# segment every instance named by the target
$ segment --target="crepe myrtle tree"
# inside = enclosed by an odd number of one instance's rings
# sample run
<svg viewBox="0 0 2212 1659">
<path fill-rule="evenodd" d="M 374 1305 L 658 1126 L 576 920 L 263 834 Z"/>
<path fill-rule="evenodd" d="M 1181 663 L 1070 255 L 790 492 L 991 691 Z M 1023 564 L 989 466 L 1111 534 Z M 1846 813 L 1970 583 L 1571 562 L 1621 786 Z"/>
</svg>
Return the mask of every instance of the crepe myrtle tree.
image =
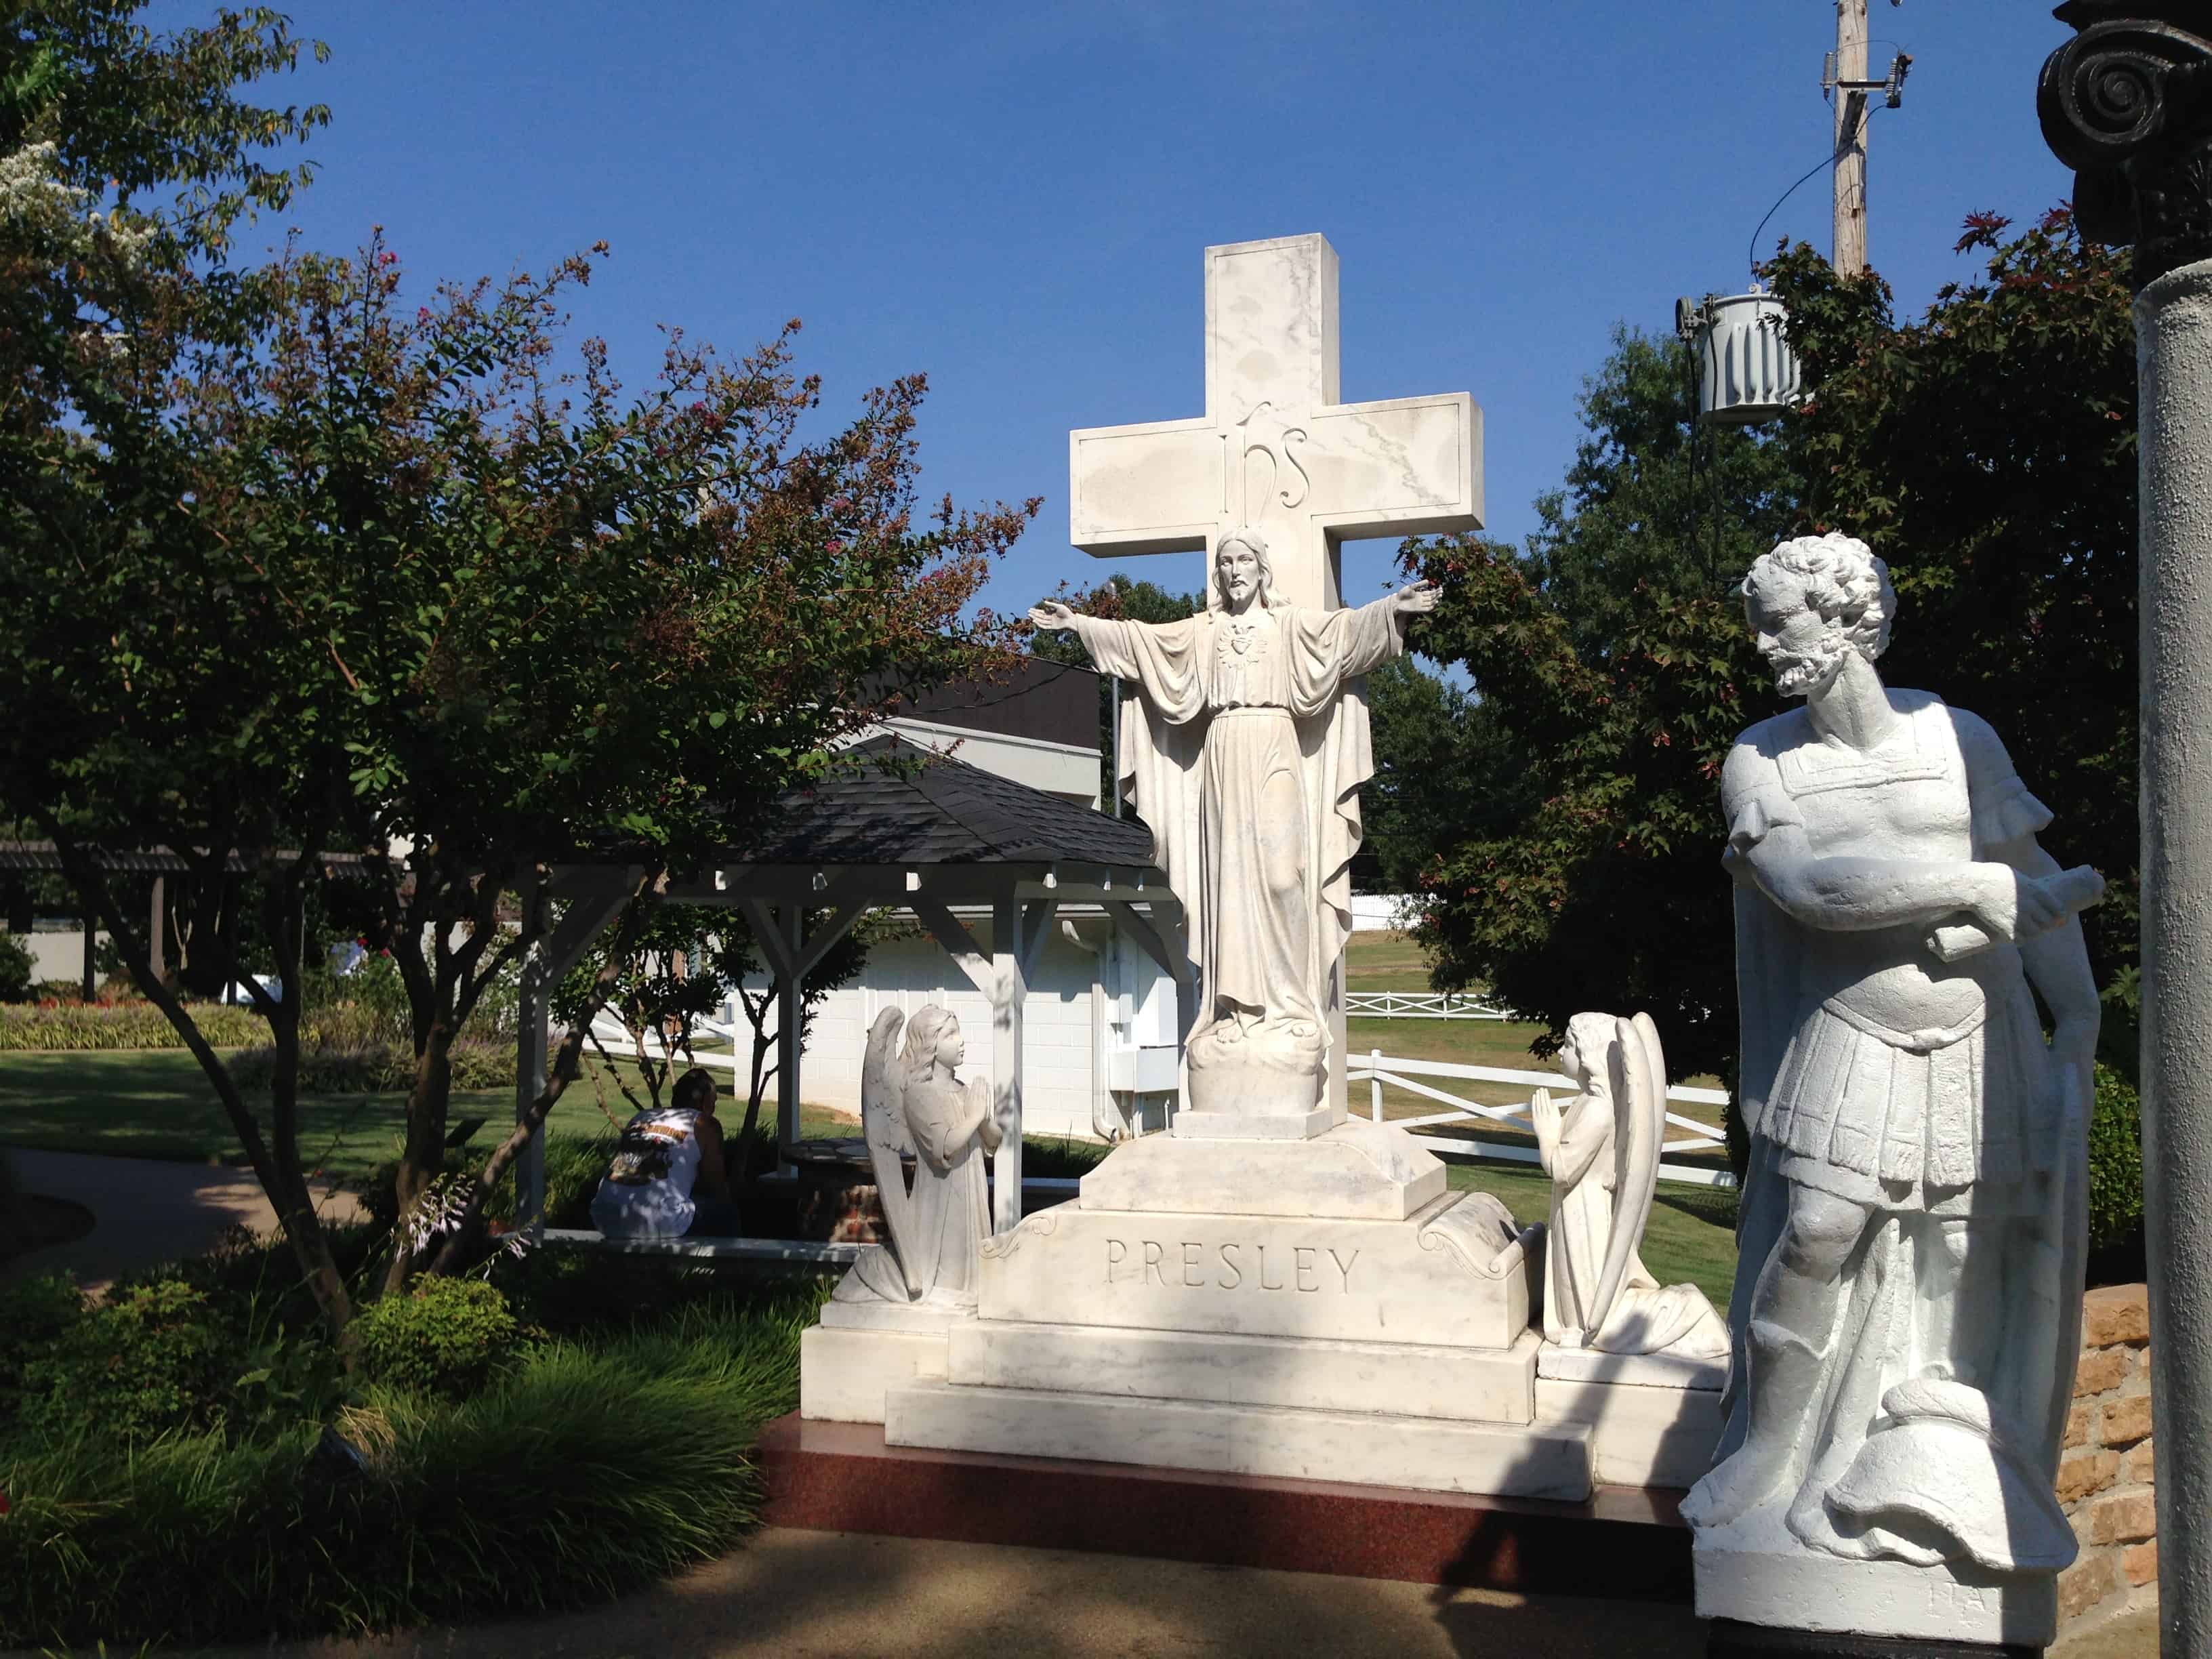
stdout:
<svg viewBox="0 0 2212 1659">
<path fill-rule="evenodd" d="M 870 393 L 850 425 L 810 441 L 799 429 L 820 404 L 819 384 L 791 367 L 796 323 L 746 357 L 729 362 L 669 331 L 659 376 L 641 395 L 625 395 L 593 340 L 557 374 L 562 296 L 605 251 L 567 260 L 548 276 L 452 289 L 410 307 L 395 255 L 375 241 L 348 261 L 289 256 L 268 275 L 288 304 L 264 349 L 234 355 L 195 389 L 212 468 L 195 497 L 232 543 L 261 550 L 290 631 L 319 642 L 324 751 L 342 752 L 349 842 L 384 854 L 379 942 L 397 961 L 410 1000 L 417 1063 L 397 1180 L 402 1223 L 386 1285 L 404 1283 L 429 1231 L 421 1208 L 445 1169 L 451 1046 L 496 974 L 535 942 L 544 912 L 526 904 L 518 930 L 501 926 L 501 895 L 535 885 L 548 866 L 596 856 L 635 870 L 635 894 L 593 994 L 609 993 L 669 871 L 697 867 L 899 696 L 934 679 L 996 667 L 1015 635 L 974 600 L 994 558 L 1020 533 L 1036 504 L 914 518 L 919 375 Z M 577 1072 L 589 1018 L 573 1023 L 544 1094 L 471 1179 L 441 1191 L 434 1209 L 449 1233 L 433 1265 L 458 1261 L 482 1203 Z"/>
<path fill-rule="evenodd" d="M 261 269 L 233 271 L 185 212 L 164 219 L 115 211 L 72 177 L 60 146 L 8 157 L 0 393 L 0 806 L 53 837 L 71 880 L 209 1076 L 342 1346 L 352 1306 L 315 1213 L 297 1132 L 297 1072 L 308 894 L 325 879 L 326 854 L 366 855 L 374 945 L 392 951 L 408 988 L 417 1059 L 399 1187 L 410 1213 L 444 1164 L 450 1042 L 495 975 L 546 925 L 544 906 L 502 903 L 550 864 L 614 852 L 633 875 L 617 944 L 641 929 L 666 872 L 696 864 L 874 714 L 854 686 L 896 693 L 993 659 L 1009 631 L 969 602 L 1036 505 L 915 518 L 916 376 L 872 393 L 843 428 L 803 437 L 820 388 L 792 368 L 793 327 L 735 362 L 671 333 L 657 378 L 626 394 L 593 341 L 562 360 L 562 300 L 605 250 L 564 261 L 547 275 L 404 299 L 398 256 L 377 240 L 347 258 L 289 251 Z M 187 891 L 218 895 L 243 879 L 257 902 L 261 956 L 249 963 L 216 931 L 195 971 L 247 984 L 276 1054 L 266 1107 L 250 1107 L 184 1000 L 152 975 L 145 919 L 119 902 L 103 852 L 161 843 L 188 860 Z M 451 1206 L 447 1264 L 495 1183 L 577 1070 L 580 1029 L 554 1059 L 547 1087 Z M 192 150 L 171 176 L 221 185 L 219 165 Z M 404 1279 L 416 1253 L 399 1249 L 387 1284 Z M 282 131 L 276 117 L 240 125 L 249 137 Z M 262 990 L 247 969 L 272 972 L 287 994 Z"/>
<path fill-rule="evenodd" d="M 302 902 L 339 821 L 344 773 L 319 763 L 312 736 L 280 692 L 296 652 L 280 637 L 226 664 L 222 642 L 252 640 L 263 598 L 196 511 L 194 459 L 181 409 L 200 343 L 242 338 L 263 309 L 258 283 L 222 264 L 233 229 L 243 215 L 285 206 L 307 167 L 273 165 L 272 156 L 324 124 L 325 110 L 254 102 L 240 90 L 295 67 L 304 46 L 279 15 L 258 7 L 218 14 L 210 26 L 151 32 L 130 0 L 30 0 L 0 20 L 0 610 L 1 816 L 54 839 L 82 902 L 106 925 L 147 994 L 168 1013 L 209 1076 L 332 1326 L 342 1328 L 349 1307 L 303 1176 L 289 1060 L 268 1112 L 250 1111 L 182 1003 L 151 974 L 143 917 L 123 913 L 99 848 L 167 842 L 192 861 L 179 897 L 210 915 L 242 885 L 252 887 L 275 967 L 297 959 Z M 261 1010 L 296 1056 L 295 1011 L 256 991 Z M 195 956 L 218 983 L 241 968 L 211 948 Z M 242 884 L 227 866 L 234 855 L 255 878 Z"/>
</svg>

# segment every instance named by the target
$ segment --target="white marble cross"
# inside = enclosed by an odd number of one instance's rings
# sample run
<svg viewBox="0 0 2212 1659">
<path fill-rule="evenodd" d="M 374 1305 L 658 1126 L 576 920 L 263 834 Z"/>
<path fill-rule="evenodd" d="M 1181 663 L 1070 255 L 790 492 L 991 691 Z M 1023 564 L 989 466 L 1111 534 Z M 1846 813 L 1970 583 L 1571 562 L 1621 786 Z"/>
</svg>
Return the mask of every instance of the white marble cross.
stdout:
<svg viewBox="0 0 2212 1659">
<path fill-rule="evenodd" d="M 1343 539 L 1479 529 L 1481 522 L 1480 411 L 1466 392 L 1343 404 L 1339 402 L 1338 257 L 1325 236 L 1315 234 L 1212 246 L 1206 250 L 1206 415 L 1194 418 L 1071 432 L 1071 541 L 1100 558 L 1203 549 L 1209 556 L 1219 535 L 1244 526 L 1266 537 L 1279 589 L 1291 604 L 1324 610 L 1341 604 L 1337 546 Z"/>
</svg>

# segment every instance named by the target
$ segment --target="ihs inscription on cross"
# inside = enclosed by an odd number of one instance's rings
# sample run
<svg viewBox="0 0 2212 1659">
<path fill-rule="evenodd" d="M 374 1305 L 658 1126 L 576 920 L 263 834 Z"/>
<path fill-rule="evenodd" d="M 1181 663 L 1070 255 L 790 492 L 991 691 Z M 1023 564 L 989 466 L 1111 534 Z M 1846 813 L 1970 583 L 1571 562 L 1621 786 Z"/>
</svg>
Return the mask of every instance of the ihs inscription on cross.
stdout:
<svg viewBox="0 0 2212 1659">
<path fill-rule="evenodd" d="M 1338 551 L 1341 540 L 1476 529 L 1481 526 L 1480 411 L 1466 392 L 1343 404 L 1339 400 L 1338 257 L 1325 236 L 1316 234 L 1212 246 L 1206 251 L 1206 415 L 1198 418 L 1076 430 L 1071 433 L 1071 541 L 1100 558 L 1203 549 L 1209 557 L 1218 537 L 1238 527 L 1256 529 L 1267 538 L 1277 586 L 1289 604 L 1324 610 L 1341 604 Z"/>
</svg>

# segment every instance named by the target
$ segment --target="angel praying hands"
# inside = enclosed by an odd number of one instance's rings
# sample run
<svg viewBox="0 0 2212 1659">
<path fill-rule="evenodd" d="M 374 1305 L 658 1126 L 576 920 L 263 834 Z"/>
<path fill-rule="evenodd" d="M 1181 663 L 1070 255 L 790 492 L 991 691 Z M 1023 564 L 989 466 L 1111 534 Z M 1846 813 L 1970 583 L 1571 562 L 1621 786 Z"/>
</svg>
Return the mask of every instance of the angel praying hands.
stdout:
<svg viewBox="0 0 2212 1659">
<path fill-rule="evenodd" d="M 1562 1103 L 1539 1090 L 1530 1105 L 1542 1166 L 1553 1182 L 1543 1322 L 1545 1338 L 1556 1345 L 1628 1354 L 1666 1353 L 1689 1358 L 1719 1358 L 1729 1353 L 1729 1334 L 1704 1293 L 1692 1284 L 1662 1287 L 1640 1261 L 1637 1248 L 1652 1205 L 1665 1118 L 1666 1074 L 1656 1027 L 1645 1013 L 1629 1019 L 1583 1012 L 1571 1018 L 1558 1063 L 1581 1091 Z"/>
<path fill-rule="evenodd" d="M 991 1227 L 983 1153 L 996 1151 L 1006 1129 L 994 1116 L 990 1084 L 981 1078 L 963 1082 L 955 1073 L 966 1056 L 958 1020 L 944 1007 L 931 1004 L 906 1022 L 903 1055 L 896 1050 L 902 1016 L 896 1007 L 880 1012 L 869 1031 L 862 1077 L 864 1127 L 891 1242 L 864 1249 L 833 1295 L 836 1300 L 969 1307 L 975 1302 L 981 1243 Z M 908 1154 L 915 1158 L 913 1189 L 908 1193 L 903 1166 Z"/>
</svg>

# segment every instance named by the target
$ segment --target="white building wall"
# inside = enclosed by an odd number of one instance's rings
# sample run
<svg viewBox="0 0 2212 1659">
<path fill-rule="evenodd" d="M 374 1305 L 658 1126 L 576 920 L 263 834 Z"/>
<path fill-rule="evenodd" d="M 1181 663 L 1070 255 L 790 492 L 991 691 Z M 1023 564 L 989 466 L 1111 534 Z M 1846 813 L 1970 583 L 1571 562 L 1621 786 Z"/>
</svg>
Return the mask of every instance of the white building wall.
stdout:
<svg viewBox="0 0 2212 1659">
<path fill-rule="evenodd" d="M 1100 765 L 1097 750 L 1007 733 L 985 731 L 909 716 L 896 716 L 854 739 L 860 742 L 883 730 L 891 731 L 918 747 L 945 755 L 1055 796 L 1096 808 L 1099 805 Z"/>
<path fill-rule="evenodd" d="M 1034 1135 L 1097 1136 L 1099 1091 L 1106 1090 L 1108 1054 L 1094 1043 L 1094 1031 L 1102 1027 L 1107 1051 L 1119 1042 L 1174 1043 L 1176 1012 L 1174 984 L 1128 940 L 1112 939 L 1105 958 L 1070 941 L 1056 922 L 1024 1002 L 1024 1088 L 1025 1132 Z M 806 1102 L 859 1116 L 860 1074 L 867 1030 L 884 1006 L 896 1006 L 907 1017 L 934 1001 L 958 1018 L 968 1048 L 961 1075 L 994 1081 L 990 1006 L 933 938 L 923 936 L 878 945 L 855 982 L 828 994 L 815 1017 L 802 1066 L 802 1097 Z M 987 951 L 992 947 L 988 916 L 969 914 L 963 918 Z M 1146 1101 L 1145 1127 L 1164 1127 L 1164 1102 Z M 1088 937 L 1106 936 L 1108 924 L 1095 915 L 1079 924 Z M 1123 1097 L 1124 1119 L 1133 1103 Z"/>
</svg>

